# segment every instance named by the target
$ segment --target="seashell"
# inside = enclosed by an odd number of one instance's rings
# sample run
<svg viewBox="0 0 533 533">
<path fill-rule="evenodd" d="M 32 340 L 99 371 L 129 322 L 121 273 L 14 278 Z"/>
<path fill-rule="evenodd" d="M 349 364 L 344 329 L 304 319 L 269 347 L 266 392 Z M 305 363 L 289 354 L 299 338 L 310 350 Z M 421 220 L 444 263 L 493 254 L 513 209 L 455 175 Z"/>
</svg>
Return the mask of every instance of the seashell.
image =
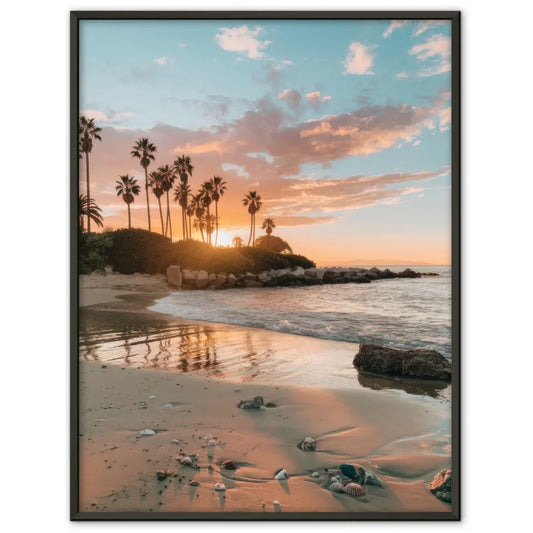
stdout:
<svg viewBox="0 0 533 533">
<path fill-rule="evenodd" d="M 222 483 L 217 483 L 219 482 L 215 483 L 214 490 L 217 491 L 225 491 L 226 489 L 225 485 Z"/>
<path fill-rule="evenodd" d="M 214 439 L 210 439 L 207 444 L 208 447 L 214 447 L 216 445 L 216 441 Z"/>
<path fill-rule="evenodd" d="M 151 395 L 150 397 L 149 395 L 149 399 L 154 399 L 157 397 L 155 395 Z"/>
<path fill-rule="evenodd" d="M 157 432 L 152 429 L 144 429 L 140 431 L 140 435 L 143 436 L 152 436 L 156 434 L 156 433 Z"/>
<path fill-rule="evenodd" d="M 171 444 L 178 445 L 179 445 L 183 442 L 177 439 L 173 439 L 171 442 Z"/>
<path fill-rule="evenodd" d="M 193 480 L 189 483 L 189 486 L 191 486 L 195 487 L 200 485 L 199 481 Z"/>
<path fill-rule="evenodd" d="M 205 440 L 209 440 L 213 439 L 213 436 L 210 434 L 208 434 L 203 437 Z"/>
<path fill-rule="evenodd" d="M 279 506 L 280 504 L 281 503 L 277 500 L 274 500 L 273 503 L 274 506 Z"/>
<path fill-rule="evenodd" d="M 315 451 L 317 447 L 317 443 L 316 440 L 310 437 L 307 437 L 298 443 L 297 447 L 303 451 Z"/>
<path fill-rule="evenodd" d="M 182 465 L 189 466 L 193 466 L 196 460 L 192 457 L 190 456 L 186 456 L 182 458 L 178 458 L 178 460 Z"/>
<path fill-rule="evenodd" d="M 226 460 L 221 464 L 221 468 L 225 469 L 226 470 L 236 470 L 237 467 L 236 466 L 234 462 L 230 460 Z"/>
<path fill-rule="evenodd" d="M 165 408 L 171 408 L 174 406 L 170 403 L 166 403 L 162 406 Z"/>
<path fill-rule="evenodd" d="M 358 465 L 341 464 L 339 467 L 340 470 L 343 475 L 358 483 L 364 483 L 365 479 L 365 470 L 362 466 Z"/>
<path fill-rule="evenodd" d="M 338 493 L 343 492 L 344 487 L 342 483 L 338 481 L 335 481 L 329 485 L 328 489 L 332 491 Z"/>
<path fill-rule="evenodd" d="M 172 472 L 170 470 L 162 471 L 164 470 L 160 470 L 156 472 L 157 479 L 161 481 L 164 480 L 171 475 L 172 475 Z"/>
<path fill-rule="evenodd" d="M 279 480 L 285 480 L 289 478 L 289 475 L 286 469 L 282 468 L 277 471 L 274 476 L 274 479 Z"/>
<path fill-rule="evenodd" d="M 349 483 L 343 487 L 342 491 L 351 496 L 355 497 L 359 497 L 365 495 L 366 493 L 365 489 L 360 485 L 356 483 Z"/>
<path fill-rule="evenodd" d="M 383 482 L 373 471 L 368 469 L 364 469 L 365 474 L 364 481 L 365 484 L 376 486 L 383 488 L 384 487 L 384 483 Z"/>
<path fill-rule="evenodd" d="M 319 473 L 315 471 L 315 473 L 314 471 L 311 475 L 311 477 L 316 478 L 317 478 L 321 475 Z"/>
</svg>

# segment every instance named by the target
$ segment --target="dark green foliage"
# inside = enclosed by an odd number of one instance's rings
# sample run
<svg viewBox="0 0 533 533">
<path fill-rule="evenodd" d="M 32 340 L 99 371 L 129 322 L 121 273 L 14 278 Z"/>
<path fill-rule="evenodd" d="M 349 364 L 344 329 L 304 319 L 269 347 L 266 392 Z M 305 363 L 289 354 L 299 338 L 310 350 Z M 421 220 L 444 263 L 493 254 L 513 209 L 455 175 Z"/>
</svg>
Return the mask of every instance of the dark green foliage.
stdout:
<svg viewBox="0 0 533 533">
<path fill-rule="evenodd" d="M 316 266 L 315 263 L 301 255 L 285 254 L 280 254 L 268 251 L 261 248 L 253 247 L 243 247 L 237 251 L 252 261 L 251 272 L 258 272 L 271 269 L 293 268 L 299 266 L 306 268 L 310 268 Z"/>
<path fill-rule="evenodd" d="M 108 255 L 113 243 L 112 233 L 85 233 L 79 232 L 79 268 L 80 274 L 87 274 L 96 270 L 103 269 L 108 262 Z"/>
<path fill-rule="evenodd" d="M 194 270 L 204 269 L 210 273 L 222 272 L 239 274 L 247 271 L 258 272 L 269 269 L 290 268 L 301 266 L 305 268 L 315 266 L 313 262 L 302 256 L 276 253 L 259 248 L 246 247 L 240 248 L 216 248 L 202 242 L 193 240 L 180 241 L 172 243 L 169 238 L 141 229 L 122 229 L 113 232 L 84 234 L 80 234 L 80 273 L 84 274 L 103 267 L 107 264 L 111 265 L 114 271 L 126 274 L 139 273 L 155 274 L 160 273 L 165 274 L 168 266 L 175 265 Z"/>
<path fill-rule="evenodd" d="M 305 269 L 312 268 L 316 267 L 316 264 L 305 256 L 294 254 L 283 254 L 282 256 L 286 258 L 289 262 L 292 267 L 301 267 Z"/>
<path fill-rule="evenodd" d="M 226 272 L 227 273 L 240 273 L 249 270 L 252 266 L 252 262 L 241 255 L 238 249 L 230 248 L 215 248 L 203 242 L 194 240 L 177 241 L 172 245 L 174 249 L 173 257 L 174 263 L 182 267 L 194 270 L 204 269 L 210 273 Z"/>
<path fill-rule="evenodd" d="M 125 274 L 140 273 L 156 274 L 157 273 L 166 273 L 166 269 L 169 265 L 174 263 L 173 258 L 173 248 L 170 239 L 159 234 L 140 229 L 121 229 L 113 232 L 113 245 L 110 250 L 109 255 L 109 262 L 115 271 Z"/>
<path fill-rule="evenodd" d="M 279 253 L 287 251 L 287 252 L 292 253 L 292 249 L 288 243 L 284 240 L 279 237 L 271 235 L 264 235 L 256 239 L 255 243 L 255 247 L 263 248 L 270 251 Z"/>
</svg>

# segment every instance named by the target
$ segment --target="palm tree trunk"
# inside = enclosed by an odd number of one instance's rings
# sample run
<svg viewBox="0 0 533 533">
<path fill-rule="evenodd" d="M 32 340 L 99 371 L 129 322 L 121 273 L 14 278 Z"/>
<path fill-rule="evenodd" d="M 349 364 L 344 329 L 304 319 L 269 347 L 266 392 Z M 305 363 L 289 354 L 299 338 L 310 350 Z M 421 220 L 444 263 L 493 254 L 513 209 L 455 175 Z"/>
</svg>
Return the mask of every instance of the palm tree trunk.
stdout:
<svg viewBox="0 0 533 533">
<path fill-rule="evenodd" d="M 182 226 L 183 240 L 187 239 L 186 238 L 186 230 L 185 211 L 183 205 L 181 208 L 182 210 Z"/>
<path fill-rule="evenodd" d="M 211 206 L 207 205 L 207 220 L 211 219 L 210 218 L 210 207 Z M 207 240 L 208 244 L 211 244 L 211 234 L 209 233 L 207 233 Z"/>
<path fill-rule="evenodd" d="M 269 241 L 270 235 L 271 234 L 267 233 L 267 250 L 269 250 Z"/>
<path fill-rule="evenodd" d="M 250 214 L 251 218 L 250 230 L 249 237 L 248 241 L 247 246 L 250 246 L 250 244 L 252 236 L 252 230 L 253 216 L 254 215 Z"/>
<path fill-rule="evenodd" d="M 166 212 L 165 227 L 165 231 L 164 235 L 167 236 L 168 232 L 169 214 L 169 193 L 167 190 L 166 192 L 167 208 Z"/>
<path fill-rule="evenodd" d="M 169 200 L 169 193 L 167 190 L 167 210 L 168 226 L 169 236 L 172 242 L 172 224 L 170 207 Z"/>
<path fill-rule="evenodd" d="M 131 218 L 130 209 L 130 205 L 128 202 L 127 206 L 128 210 L 128 229 L 131 229 Z"/>
<path fill-rule="evenodd" d="M 252 243 L 252 247 L 255 247 L 255 214 L 254 212 L 253 219 L 253 232 Z"/>
<path fill-rule="evenodd" d="M 86 159 L 86 170 L 87 192 L 87 212 L 88 228 L 88 232 L 89 234 L 91 230 L 90 221 L 90 190 L 89 169 L 89 156 L 88 152 L 85 153 Z"/>
<path fill-rule="evenodd" d="M 151 231 L 151 221 L 149 203 L 148 185 L 147 172 L 147 167 L 144 168 L 145 172 L 145 187 L 147 204 L 148 222 L 148 231 Z"/>
<path fill-rule="evenodd" d="M 202 235 L 202 240 L 205 244 L 204 232 L 203 234 L 203 230 L 200 226 L 201 237 Z"/>
<path fill-rule="evenodd" d="M 187 217 L 189 218 L 189 233 L 191 239 L 192 237 L 192 216 Z"/>
<path fill-rule="evenodd" d="M 164 227 L 162 210 L 160 197 L 157 198 L 158 202 L 160 215 L 161 223 L 161 232 L 163 236 L 164 234 Z"/>
<path fill-rule="evenodd" d="M 218 240 L 218 201 L 216 201 L 215 204 L 215 211 L 216 209 L 215 217 L 216 231 L 215 246 L 217 246 Z"/>
</svg>

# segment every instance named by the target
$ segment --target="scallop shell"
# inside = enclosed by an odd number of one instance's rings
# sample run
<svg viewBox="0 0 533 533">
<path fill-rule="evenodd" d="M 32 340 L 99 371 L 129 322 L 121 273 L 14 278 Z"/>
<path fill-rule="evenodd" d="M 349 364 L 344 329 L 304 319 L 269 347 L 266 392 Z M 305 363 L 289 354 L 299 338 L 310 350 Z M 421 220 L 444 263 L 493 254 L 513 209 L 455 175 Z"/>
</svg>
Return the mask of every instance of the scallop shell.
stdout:
<svg viewBox="0 0 533 533">
<path fill-rule="evenodd" d="M 282 468 L 275 473 L 274 478 L 274 479 L 279 480 L 285 480 L 289 478 L 289 474 L 288 474 L 287 470 Z"/>
<path fill-rule="evenodd" d="M 332 491 L 338 493 L 343 492 L 344 487 L 341 482 L 337 481 L 335 481 L 329 485 L 328 489 Z"/>
<path fill-rule="evenodd" d="M 360 485 L 356 483 L 349 483 L 343 487 L 342 491 L 354 497 L 359 497 L 365 495 L 366 493 L 365 489 Z"/>
<path fill-rule="evenodd" d="M 182 465 L 189 466 L 193 466 L 195 462 L 195 460 L 193 457 L 189 456 L 186 456 L 182 458 L 178 458 L 178 460 Z"/>
<path fill-rule="evenodd" d="M 212 447 L 216 446 L 216 441 L 214 439 L 210 439 L 207 444 L 208 447 Z"/>
<path fill-rule="evenodd" d="M 214 490 L 217 491 L 225 491 L 226 489 L 225 485 L 222 483 L 217 483 L 219 482 L 215 483 Z"/>
<path fill-rule="evenodd" d="M 319 478 L 320 476 L 320 474 L 316 471 L 314 471 L 311 475 L 311 477 L 315 478 Z"/>
<path fill-rule="evenodd" d="M 140 431 L 140 435 L 143 436 L 152 436 L 156 434 L 156 433 L 157 432 L 152 429 L 144 429 Z"/>
<path fill-rule="evenodd" d="M 317 444 L 316 440 L 310 437 L 307 437 L 298 443 L 297 447 L 303 451 L 315 451 L 317 446 Z"/>
<path fill-rule="evenodd" d="M 203 437 L 206 440 L 210 440 L 214 437 L 210 434 L 208 434 Z"/>
</svg>

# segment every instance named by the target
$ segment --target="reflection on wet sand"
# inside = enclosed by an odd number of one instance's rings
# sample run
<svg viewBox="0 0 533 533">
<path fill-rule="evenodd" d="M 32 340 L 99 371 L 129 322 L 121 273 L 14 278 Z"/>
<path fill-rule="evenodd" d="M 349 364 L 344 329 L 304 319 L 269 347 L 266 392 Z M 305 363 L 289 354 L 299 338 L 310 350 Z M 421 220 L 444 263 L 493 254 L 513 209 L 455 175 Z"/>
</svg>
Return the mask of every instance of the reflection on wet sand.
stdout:
<svg viewBox="0 0 533 533">
<path fill-rule="evenodd" d="M 224 331 L 218 326 L 208 324 L 180 322 L 160 318 L 147 314 L 140 316 L 107 310 L 93 309 L 82 309 L 80 313 L 80 358 L 84 360 L 97 361 L 139 368 L 158 369 L 182 372 L 194 372 L 203 371 L 213 375 L 221 375 L 237 365 L 239 373 L 245 373 L 248 378 L 258 374 L 258 358 L 268 356 L 269 350 L 264 338 L 258 339 L 250 332 L 245 332 L 244 344 L 234 330 Z M 240 361 L 236 360 L 234 353 L 241 353 Z M 242 343 L 246 348 L 242 354 Z"/>
<path fill-rule="evenodd" d="M 356 344 L 280 333 L 260 329 L 221 324 L 193 322 L 145 311 L 133 313 L 125 310 L 127 301 L 111 306 L 95 306 L 80 309 L 80 332 L 79 347 L 80 359 L 136 368 L 155 369 L 184 373 L 196 372 L 209 376 L 246 382 L 283 383 L 293 385 L 307 385 L 333 389 L 353 389 L 359 386 L 374 390 L 391 389 L 413 394 L 449 400 L 451 388 L 446 383 L 363 374 L 358 374 L 351 363 L 357 348 Z"/>
<path fill-rule="evenodd" d="M 398 378 L 391 376 L 386 376 L 369 373 L 358 372 L 358 380 L 360 385 L 375 390 L 400 390 L 414 395 L 429 396 L 433 398 L 443 398 L 443 392 L 451 386 L 445 382 L 429 380 L 406 378 Z"/>
</svg>

